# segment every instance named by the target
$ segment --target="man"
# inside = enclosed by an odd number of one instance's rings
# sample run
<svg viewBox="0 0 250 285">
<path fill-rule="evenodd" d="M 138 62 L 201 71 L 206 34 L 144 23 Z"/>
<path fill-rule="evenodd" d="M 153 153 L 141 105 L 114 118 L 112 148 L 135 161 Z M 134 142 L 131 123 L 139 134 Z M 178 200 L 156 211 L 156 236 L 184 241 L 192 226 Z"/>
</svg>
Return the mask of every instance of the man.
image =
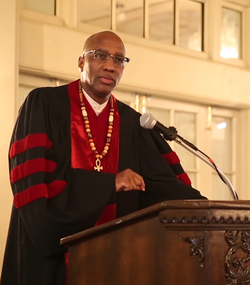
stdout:
<svg viewBox="0 0 250 285">
<path fill-rule="evenodd" d="M 114 32 L 104 31 L 91 36 L 86 40 L 82 56 L 79 57 L 78 64 L 81 75 L 81 79 L 64 86 L 51 88 L 40 88 L 32 91 L 26 99 L 22 107 L 12 136 L 9 155 L 10 167 L 10 177 L 14 198 L 14 202 L 3 268 L 1 285 L 64 285 L 66 280 L 65 255 L 66 249 L 60 246 L 60 239 L 67 236 L 167 199 L 204 199 L 199 192 L 183 182 L 190 183 L 177 158 L 160 135 L 140 127 L 139 120 L 140 114 L 114 98 L 111 93 L 122 77 L 125 64 L 130 61 L 125 56 L 125 49 L 122 41 Z"/>
</svg>

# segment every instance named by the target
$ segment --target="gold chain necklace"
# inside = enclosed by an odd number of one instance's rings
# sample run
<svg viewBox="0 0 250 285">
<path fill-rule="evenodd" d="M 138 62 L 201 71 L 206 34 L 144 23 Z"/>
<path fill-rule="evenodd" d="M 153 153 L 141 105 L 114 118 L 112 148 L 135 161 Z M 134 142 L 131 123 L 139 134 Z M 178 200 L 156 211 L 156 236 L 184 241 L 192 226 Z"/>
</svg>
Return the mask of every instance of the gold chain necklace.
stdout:
<svg viewBox="0 0 250 285">
<path fill-rule="evenodd" d="M 82 89 L 81 82 L 79 79 L 79 93 L 81 108 L 82 113 L 84 121 L 85 128 L 88 138 L 91 149 L 93 152 L 96 159 L 95 163 L 94 170 L 100 171 L 103 170 L 103 166 L 101 164 L 101 160 L 107 153 L 109 149 L 111 140 L 113 127 L 114 117 L 114 113 L 113 98 L 111 94 L 110 96 L 109 102 L 110 104 L 110 108 L 108 120 L 108 128 L 107 132 L 105 145 L 103 150 L 101 154 L 99 154 L 96 148 L 91 132 L 90 125 L 86 108 L 83 98 L 83 94 Z"/>
</svg>

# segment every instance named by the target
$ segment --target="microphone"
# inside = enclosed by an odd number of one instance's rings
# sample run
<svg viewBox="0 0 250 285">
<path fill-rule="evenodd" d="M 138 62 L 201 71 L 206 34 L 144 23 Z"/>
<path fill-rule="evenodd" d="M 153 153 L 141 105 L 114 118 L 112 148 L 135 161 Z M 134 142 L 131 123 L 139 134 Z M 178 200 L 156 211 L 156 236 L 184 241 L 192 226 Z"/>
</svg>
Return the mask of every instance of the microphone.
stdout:
<svg viewBox="0 0 250 285">
<path fill-rule="evenodd" d="M 157 132 L 163 135 L 163 137 L 167 140 L 171 140 L 169 141 L 175 140 L 178 135 L 177 136 L 177 132 L 176 128 L 172 126 L 168 127 L 165 126 L 159 122 L 154 118 L 152 114 L 146 113 L 144 113 L 140 118 L 140 125 L 144 128 L 148 129 L 152 129 Z"/>
</svg>

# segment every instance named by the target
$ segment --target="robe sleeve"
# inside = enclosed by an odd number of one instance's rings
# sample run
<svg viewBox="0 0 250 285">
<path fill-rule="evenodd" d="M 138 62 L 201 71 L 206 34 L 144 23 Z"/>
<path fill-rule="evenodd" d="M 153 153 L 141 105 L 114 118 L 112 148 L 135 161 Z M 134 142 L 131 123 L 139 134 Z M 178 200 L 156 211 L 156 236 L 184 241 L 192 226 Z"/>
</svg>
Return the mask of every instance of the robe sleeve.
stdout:
<svg viewBox="0 0 250 285">
<path fill-rule="evenodd" d="M 71 168 L 70 121 L 70 110 L 66 87 L 61 86 L 57 88 L 39 88 L 30 93 L 21 108 L 12 136 L 9 155 L 10 177 L 14 198 L 14 207 L 18 214 L 20 227 L 24 226 L 32 242 L 42 256 L 46 257 L 55 254 L 65 252 L 60 245 L 60 239 L 93 226 L 115 191 L 115 175 L 113 174 Z"/>
<path fill-rule="evenodd" d="M 159 135 L 152 130 L 146 130 L 141 128 L 139 138 L 139 146 L 141 175 L 143 176 L 145 182 L 146 188 L 145 192 L 140 193 L 140 208 L 144 208 L 163 201 L 168 200 L 204 199 L 207 199 L 201 195 L 199 191 L 195 189 L 191 186 L 191 182 L 182 167 L 176 154 L 172 150 L 166 141 Z M 166 159 L 172 156 L 174 157 L 173 161 L 176 163 L 170 164 L 171 159 Z M 187 183 L 186 185 L 183 181 Z"/>
</svg>

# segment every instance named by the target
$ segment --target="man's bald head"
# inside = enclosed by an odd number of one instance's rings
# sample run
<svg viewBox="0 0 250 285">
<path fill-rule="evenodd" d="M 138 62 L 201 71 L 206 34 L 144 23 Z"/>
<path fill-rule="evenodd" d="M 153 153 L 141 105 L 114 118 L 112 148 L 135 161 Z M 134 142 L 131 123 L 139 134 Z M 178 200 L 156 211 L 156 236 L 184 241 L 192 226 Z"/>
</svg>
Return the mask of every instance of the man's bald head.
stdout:
<svg viewBox="0 0 250 285">
<path fill-rule="evenodd" d="M 124 50 L 124 55 L 125 53 L 125 47 L 121 38 L 115 33 L 111 31 L 102 31 L 92 35 L 85 41 L 83 49 L 83 52 L 93 49 L 97 49 L 99 45 L 99 43 L 106 40 L 109 41 L 113 41 L 120 42 Z"/>
</svg>

